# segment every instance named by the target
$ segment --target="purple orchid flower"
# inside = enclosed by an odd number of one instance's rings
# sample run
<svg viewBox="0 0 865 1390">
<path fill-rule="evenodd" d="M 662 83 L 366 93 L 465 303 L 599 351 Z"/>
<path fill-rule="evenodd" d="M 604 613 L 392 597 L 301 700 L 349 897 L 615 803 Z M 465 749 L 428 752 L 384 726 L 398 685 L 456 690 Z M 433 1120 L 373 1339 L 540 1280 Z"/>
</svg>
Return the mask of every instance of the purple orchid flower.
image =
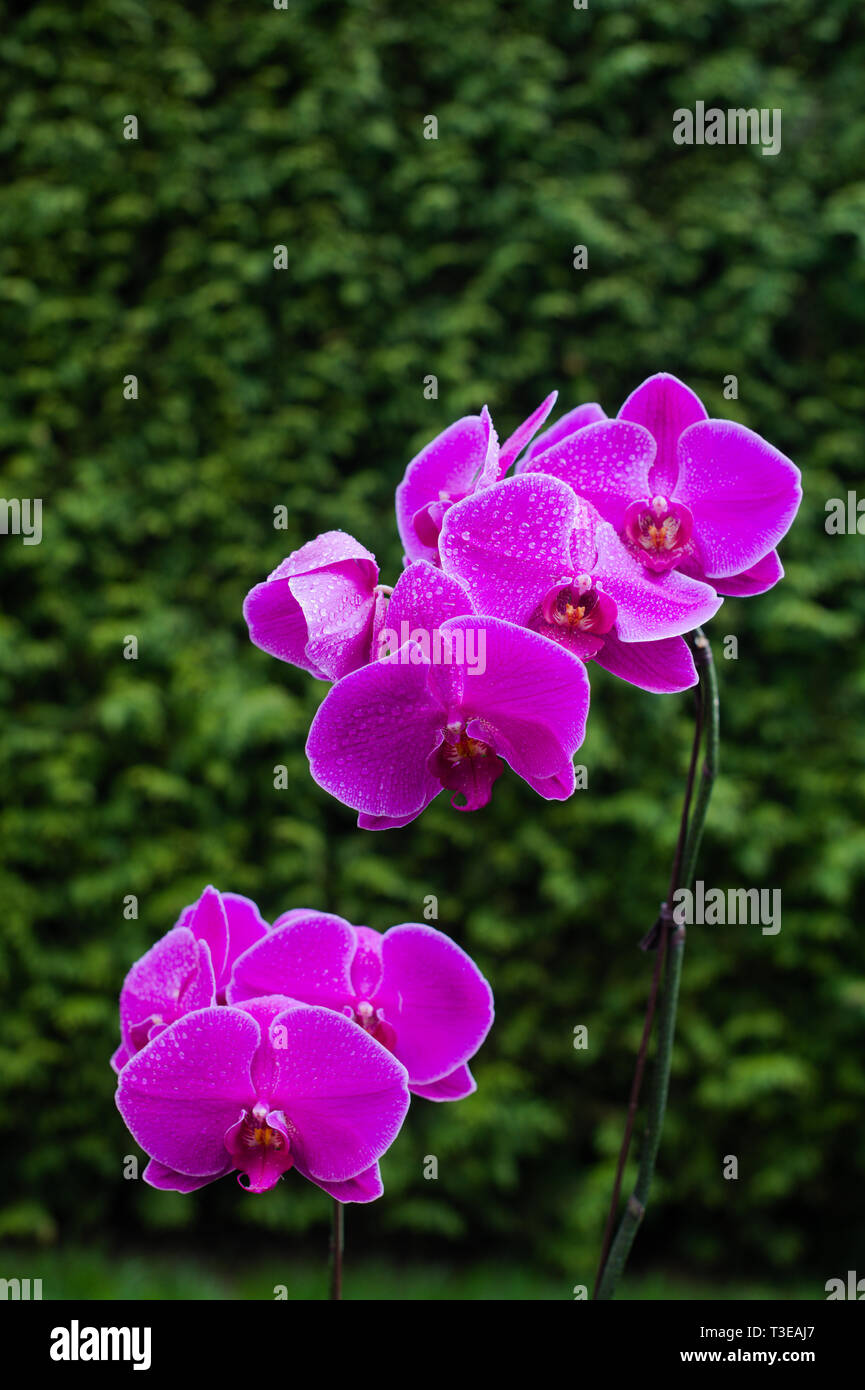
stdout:
<svg viewBox="0 0 865 1390">
<path fill-rule="evenodd" d="M 409 631 L 409 638 L 387 656 L 343 678 L 328 692 L 312 723 L 306 749 L 313 778 L 339 800 L 359 811 L 358 826 L 368 829 L 400 828 L 415 819 L 444 788 L 454 792 L 453 807 L 469 812 L 485 806 L 506 762 L 545 799 L 566 799 L 574 790 L 573 756 L 584 737 L 589 700 L 588 681 L 582 661 L 536 634 L 499 619 L 474 615 L 462 585 L 424 561 L 406 571 L 394 591 L 385 619 L 392 631 Z"/>
<path fill-rule="evenodd" d="M 321 680 L 335 680 L 369 661 L 376 621 L 386 591 L 378 583 L 378 568 L 373 555 L 354 538 L 342 531 L 328 531 L 289 555 L 264 582 L 254 587 L 247 596 L 243 609 L 252 642 L 268 653 L 305 670 Z"/>
<path fill-rule="evenodd" d="M 184 909 L 176 925 L 134 964 L 125 978 L 120 997 L 121 1043 L 110 1061 L 118 1073 L 134 1054 L 178 1018 L 194 1010 L 222 1002 L 236 958 L 266 934 L 269 928 L 250 899 L 231 893 L 222 894 L 209 885 L 196 903 Z"/>
<path fill-rule="evenodd" d="M 479 416 L 465 416 L 434 438 L 409 464 L 396 493 L 397 522 L 407 561 L 422 560 L 438 564 L 438 539 L 444 515 L 451 505 L 478 490 L 499 481 L 529 443 L 554 406 L 558 394 L 553 391 L 501 447 L 486 405 Z"/>
<path fill-rule="evenodd" d="M 663 574 L 674 569 L 708 583 L 721 595 L 752 595 L 768 590 L 784 575 L 775 548 L 792 523 L 801 500 L 800 472 L 794 463 L 758 435 L 736 422 L 709 418 L 697 396 L 674 376 L 659 374 L 648 379 L 629 396 L 615 420 L 598 421 L 567 435 L 527 461 L 522 471 L 546 473 L 564 481 L 592 503 L 649 572 Z"/>
<path fill-rule="evenodd" d="M 297 908 L 276 921 L 271 932 L 236 961 L 227 997 L 232 1005 L 263 994 L 279 993 L 303 1002 L 331 1008 L 347 1016 L 391 1052 L 407 1068 L 409 1089 L 415 1094 L 435 1101 L 456 1100 L 475 1092 L 476 1085 L 467 1064 L 486 1038 L 494 1018 L 491 988 L 469 956 L 446 935 L 427 925 L 407 924 L 392 927 L 383 934 L 366 927 L 356 927 L 336 915 Z"/>
<path fill-rule="evenodd" d="M 559 479 L 528 471 L 455 504 L 445 516 L 440 545 L 443 572 L 462 583 L 477 611 L 523 624 L 586 661 L 591 660 L 644 689 L 659 692 L 683 690 L 698 681 L 692 657 L 681 635 L 710 619 L 723 602 L 710 587 L 682 574 L 655 575 L 645 569 L 593 507 Z"/>
<path fill-rule="evenodd" d="M 291 1167 L 341 1202 L 368 1202 L 382 1194 L 378 1160 L 398 1134 L 409 1104 L 406 1069 L 373 1039 L 339 1013 L 276 996 L 245 1001 L 242 1006 L 205 1007 L 176 1020 L 127 1063 L 119 1077 L 116 1104 L 134 1139 L 151 1158 L 143 1176 L 153 1187 L 189 1193 L 236 1170 L 241 1185 L 255 1194 L 270 1189 Z"/>
</svg>

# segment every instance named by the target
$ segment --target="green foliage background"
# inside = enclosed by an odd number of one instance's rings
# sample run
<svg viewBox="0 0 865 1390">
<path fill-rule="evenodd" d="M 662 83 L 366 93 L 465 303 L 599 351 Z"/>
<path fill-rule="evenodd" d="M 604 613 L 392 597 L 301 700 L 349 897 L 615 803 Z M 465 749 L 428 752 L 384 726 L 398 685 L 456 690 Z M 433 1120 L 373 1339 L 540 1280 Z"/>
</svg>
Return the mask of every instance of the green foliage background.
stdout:
<svg viewBox="0 0 865 1390">
<path fill-rule="evenodd" d="M 612 415 L 627 392 L 656 369 L 683 375 L 708 405 L 765 434 L 803 466 L 806 501 L 782 552 L 788 579 L 766 597 L 728 602 L 712 624 L 721 685 L 724 759 L 699 872 L 709 885 L 782 887 L 784 930 L 694 928 L 687 954 L 671 1106 L 652 1209 L 636 1263 L 780 1279 L 808 1270 L 816 1286 L 863 1260 L 865 958 L 860 923 L 865 869 L 862 537 L 825 535 L 825 500 L 863 486 L 865 251 L 865 36 L 856 0 L 590 2 L 473 0 L 293 0 L 289 7 L 161 0 L 6 6 L 0 41 L 1 156 L 12 174 L 0 201 L 0 494 L 44 498 L 43 544 L 2 537 L 0 1010 L 0 1240 L 182 1240 L 203 1252 L 228 1239 L 320 1241 L 327 1217 L 321 1194 L 297 1180 L 256 1201 L 227 1181 L 190 1198 L 157 1193 L 120 1175 L 130 1142 L 111 1099 L 117 992 L 127 967 L 209 882 L 255 896 L 266 915 L 314 904 L 377 927 L 420 917 L 425 894 L 439 895 L 439 923 L 476 957 L 496 989 L 498 1023 L 477 1063 L 478 1095 L 457 1107 L 416 1104 L 385 1165 L 385 1200 L 350 1214 L 351 1244 L 372 1251 L 426 1250 L 461 1262 L 503 1253 L 587 1283 L 596 1255 L 646 993 L 649 962 L 636 948 L 664 890 L 689 742 L 691 697 L 652 697 L 596 671 L 586 762 L 590 788 L 564 805 L 544 803 L 513 776 L 500 780 L 487 812 L 460 817 L 442 800 L 408 830 L 366 836 L 309 778 L 302 745 L 323 687 L 250 647 L 239 610 L 246 590 L 318 530 L 344 526 L 377 552 L 386 580 L 400 569 L 392 491 L 415 450 L 457 416 L 488 403 L 503 437 L 555 385 L 563 408 L 597 398 Z M 695 103 L 783 108 L 783 151 L 673 146 L 672 110 Z M 739 1156 L 739 1181 L 722 1180 L 725 1154 Z M 425 1154 L 439 1156 L 439 1181 L 422 1179 Z M 273 768 L 288 766 L 291 791 L 274 791 Z M 140 399 L 123 400 L 125 374 L 138 374 Z M 589 247 L 589 270 L 571 268 L 576 243 Z M 738 375 L 739 400 L 723 401 L 725 374 Z M 739 660 L 722 659 L 724 635 L 738 636 Z M 288 246 L 289 270 L 273 270 L 274 245 Z M 122 659 L 125 635 L 139 637 L 139 660 Z M 128 113 L 139 117 L 138 142 L 121 138 Z M 122 917 L 126 894 L 138 895 L 139 920 Z M 572 1047 L 578 1023 L 589 1025 L 589 1050 Z M 423 139 L 424 115 L 438 116 L 438 140 Z M 277 505 L 289 508 L 289 531 L 272 526 Z M 425 401 L 422 378 L 433 373 L 440 396 Z"/>
</svg>

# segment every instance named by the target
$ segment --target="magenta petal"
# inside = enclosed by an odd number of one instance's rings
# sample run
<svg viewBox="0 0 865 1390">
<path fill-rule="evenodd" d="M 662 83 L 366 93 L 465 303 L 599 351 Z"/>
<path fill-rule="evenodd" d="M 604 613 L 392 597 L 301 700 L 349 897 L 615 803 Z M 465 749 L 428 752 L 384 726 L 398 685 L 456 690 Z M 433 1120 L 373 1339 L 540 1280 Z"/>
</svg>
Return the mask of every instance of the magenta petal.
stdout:
<svg viewBox="0 0 865 1390">
<path fill-rule="evenodd" d="M 487 443 L 484 463 L 480 473 L 471 486 L 476 489 L 493 485 L 500 480 L 504 470 L 500 460 L 498 436 L 494 428 L 488 408 L 485 404 L 481 413 L 481 420 L 486 433 Z"/>
<path fill-rule="evenodd" d="M 776 549 L 748 569 L 737 575 L 711 581 L 718 593 L 727 596 L 753 596 L 768 591 L 785 575 Z"/>
<path fill-rule="evenodd" d="M 451 508 L 445 518 L 440 543 L 441 562 L 445 573 L 460 581 L 468 592 L 476 612 L 519 623 L 526 623 L 556 579 L 572 575 L 571 542 L 575 527 L 584 533 L 587 523 L 586 508 L 567 485 L 551 477 L 522 474 L 468 498 Z"/>
<path fill-rule="evenodd" d="M 596 576 L 604 591 L 614 599 L 617 607 L 616 632 L 622 642 L 647 641 L 681 635 L 708 621 L 719 609 L 722 601 L 711 587 L 674 570 L 654 575 L 635 559 L 608 524 L 602 523 L 595 532 L 598 549 Z"/>
<path fill-rule="evenodd" d="M 419 807 L 409 815 L 398 817 L 360 813 L 357 820 L 358 828 L 370 831 L 379 831 L 403 828 L 412 823 L 441 791 L 441 787 L 431 781 L 429 793 Z"/>
<path fill-rule="evenodd" d="M 318 1181 L 343 1181 L 357 1176 L 379 1159 L 399 1132 L 409 1104 L 406 1070 L 388 1051 L 344 1015 L 319 1007 L 303 1007 L 278 1016 L 271 1028 L 272 1035 L 280 1028 L 280 1047 L 272 1049 L 278 1074 L 271 1101 L 273 1107 L 283 1111 L 290 1126 L 292 1147 L 298 1167 Z"/>
<path fill-rule="evenodd" d="M 648 495 L 670 496 L 674 493 L 679 467 L 677 448 L 679 437 L 687 427 L 707 418 L 707 412 L 694 392 L 673 375 L 660 373 L 647 379 L 628 397 L 618 414 L 618 418 L 643 426 L 652 434 L 657 446 L 657 454 L 649 474 Z"/>
<path fill-rule="evenodd" d="M 438 1081 L 473 1056 L 486 1037 L 493 1020 L 493 1002 L 490 987 L 470 957 L 445 934 L 422 924 L 406 924 L 393 927 L 384 934 L 382 949 L 383 975 L 376 1002 L 396 1032 L 397 1055 L 406 1067 L 411 1085 Z"/>
<path fill-rule="evenodd" d="M 543 472 L 567 483 L 579 496 L 588 500 L 617 531 L 622 529 L 626 508 L 635 500 L 647 495 L 649 468 L 655 456 L 655 443 L 650 433 L 641 426 L 618 420 L 604 420 L 581 429 L 530 460 L 520 473 L 520 477 Z"/>
<path fill-rule="evenodd" d="M 682 436 L 679 447 L 680 469 L 675 498 L 688 506 L 694 518 L 694 542 L 697 556 L 707 579 L 732 577 L 748 570 L 774 549 L 791 525 L 801 500 L 800 471 L 789 459 L 755 433 L 732 421 L 708 420 L 690 427 Z"/>
<path fill-rule="evenodd" d="M 270 575 L 270 580 L 279 577 L 293 577 L 319 572 L 340 564 L 354 563 L 370 585 L 374 585 L 378 576 L 378 569 L 374 555 L 350 534 L 341 530 L 332 530 L 320 534 L 287 557 Z"/>
<path fill-rule="evenodd" d="M 229 1159 L 222 1172 L 196 1177 L 179 1173 L 151 1158 L 141 1175 L 147 1184 L 157 1189 L 182 1193 L 192 1192 L 228 1174 L 233 1168 L 233 1163 Z"/>
<path fill-rule="evenodd" d="M 518 461 L 515 472 L 520 473 L 530 459 L 544 452 L 557 443 L 589 425 L 607 419 L 606 414 L 598 403 L 586 403 L 568 412 L 532 442 L 523 459 Z"/>
<path fill-rule="evenodd" d="M 316 909 L 302 907 L 298 908 L 292 908 L 277 916 L 273 923 L 273 929 L 280 927 L 293 922 L 302 920 L 311 914 L 315 915 L 319 911 Z"/>
<path fill-rule="evenodd" d="M 251 1074 L 252 1060 L 262 1037 L 257 1023 L 243 1012 L 222 1006 L 199 1010 L 174 1022 L 126 1064 L 119 1076 L 116 1103 L 132 1135 L 148 1155 L 180 1173 L 195 1176 L 217 1175 L 225 1171 L 226 1155 L 224 1140 L 227 1129 L 236 1122 L 243 1108 L 254 1102 Z"/>
<path fill-rule="evenodd" d="M 110 1065 L 115 1072 L 119 1073 L 130 1058 L 134 1054 L 132 1049 L 125 1043 L 121 1043 L 112 1055 L 110 1059 Z"/>
<path fill-rule="evenodd" d="M 565 765 L 553 776 L 545 777 L 535 777 L 526 773 L 521 774 L 525 781 L 543 798 L 549 800 L 566 800 L 574 793 L 576 782 L 574 764 L 570 762 Z"/>
<path fill-rule="evenodd" d="M 501 447 L 499 455 L 500 477 L 503 476 L 533 438 L 552 410 L 557 400 L 558 392 L 553 390 L 541 404 L 514 432 Z"/>
<path fill-rule="evenodd" d="M 463 1099 L 477 1090 L 477 1085 L 467 1065 L 462 1064 L 440 1080 L 424 1085 L 410 1084 L 410 1089 L 413 1094 L 431 1101 L 442 1102 Z"/>
<path fill-rule="evenodd" d="M 256 904 L 249 898 L 233 893 L 222 893 L 222 899 L 227 918 L 229 939 L 227 963 L 228 971 L 237 958 L 268 933 L 269 926 L 261 916 Z"/>
<path fill-rule="evenodd" d="M 472 608 L 467 592 L 457 580 L 443 573 L 441 569 L 425 561 L 418 561 L 407 567 L 398 580 L 390 599 L 379 641 L 386 634 L 389 639 L 390 650 L 395 651 L 407 641 L 413 631 L 419 631 L 431 636 L 447 619 L 470 613 Z"/>
<path fill-rule="evenodd" d="M 154 1026 L 170 1024 L 182 1013 L 215 1003 L 215 980 L 208 948 L 197 940 L 187 928 L 177 926 L 152 947 L 128 972 L 120 996 L 120 1017 L 122 1038 L 127 1052 L 124 1061 L 146 1043 Z M 115 1064 L 122 1066 L 122 1047 L 115 1056 Z"/>
<path fill-rule="evenodd" d="M 437 559 L 435 547 L 421 542 L 414 525 L 414 515 L 443 498 L 464 494 L 480 474 L 486 462 L 490 436 L 489 426 L 481 415 L 464 417 L 450 426 L 429 443 L 409 464 L 403 479 L 396 492 L 396 510 L 399 533 L 408 559 Z"/>
<path fill-rule="evenodd" d="M 313 719 L 306 748 L 314 780 L 339 800 L 372 817 L 411 818 L 439 792 L 439 786 L 427 770 L 426 759 L 440 741 L 444 717 L 441 705 L 428 688 L 428 664 L 406 664 L 401 658 L 415 655 L 405 647 L 395 656 L 372 664 L 346 677 L 331 689 Z"/>
<path fill-rule="evenodd" d="M 209 949 L 217 984 L 224 979 L 228 960 L 229 942 L 229 928 L 227 912 L 221 895 L 213 886 L 208 886 L 196 903 L 184 910 L 177 924 L 193 932 L 195 938 L 206 943 Z"/>
<path fill-rule="evenodd" d="M 603 646 L 605 636 L 558 625 L 544 621 L 542 614 L 530 623 L 531 629 L 542 635 L 548 640 L 556 643 L 584 662 L 590 660 Z"/>
<path fill-rule="evenodd" d="M 688 644 L 680 637 L 664 638 L 656 641 L 623 643 L 613 633 L 607 635 L 604 646 L 594 659 L 596 663 L 622 679 L 643 689 L 655 693 L 671 693 L 687 689 L 697 683 L 697 675 Z"/>
<path fill-rule="evenodd" d="M 292 1009 L 305 1007 L 302 1002 L 278 993 L 273 993 L 239 1001 L 231 1007 L 242 1011 L 252 1017 L 259 1027 L 262 1039 L 267 1039 L 276 1018 Z M 269 1046 L 260 1045 L 252 1063 L 252 1075 L 254 1087 L 257 1091 L 271 1091 L 273 1087 L 272 1050 Z"/>
<path fill-rule="evenodd" d="M 374 1164 L 355 1177 L 341 1182 L 327 1182 L 313 1177 L 302 1169 L 299 1163 L 295 1165 L 302 1175 L 319 1187 L 330 1196 L 343 1203 L 367 1203 L 377 1199 L 383 1194 L 383 1186 L 378 1163 Z"/>
<path fill-rule="evenodd" d="M 178 997 L 176 1017 L 211 1005 L 219 1000 L 217 992 L 217 983 L 210 956 L 210 952 L 206 942 L 198 941 L 199 962 L 196 972 L 185 984 Z M 170 1021 L 166 1016 L 165 1023 Z"/>
<path fill-rule="evenodd" d="M 279 659 L 297 666 L 321 678 L 322 673 L 314 669 L 306 656 L 307 626 L 301 607 L 290 591 L 288 579 L 280 576 L 256 585 L 246 596 L 243 607 L 243 614 L 249 630 L 250 640 L 262 650 Z"/>
<path fill-rule="evenodd" d="M 589 704 L 589 685 L 584 664 L 569 652 L 536 633 L 496 619 L 467 617 L 451 620 L 444 630 L 476 626 L 475 641 L 485 647 L 485 671 L 467 674 L 465 668 L 433 668 L 429 679 L 445 693 L 449 682 L 452 710 L 468 720 L 476 720 L 478 728 L 469 735 L 483 740 L 485 730 L 490 731 L 493 748 L 523 778 L 560 776 L 583 740 Z"/>
<path fill-rule="evenodd" d="M 359 999 L 371 1000 L 377 993 L 381 981 L 382 969 L 382 947 L 383 937 L 381 933 L 364 926 L 354 928 L 357 947 L 351 965 L 351 980 L 355 996 Z"/>
<path fill-rule="evenodd" d="M 353 997 L 351 966 L 357 945 L 354 927 L 340 917 L 312 911 L 282 926 L 277 926 L 236 962 L 228 990 L 229 1003 L 274 994 L 282 994 L 304 1002 L 339 1009 Z"/>
<path fill-rule="evenodd" d="M 313 574 L 293 577 L 286 582 L 303 611 L 308 631 L 306 654 L 310 670 L 334 681 L 370 661 L 373 624 L 376 606 L 375 577 L 366 566 L 350 560 Z"/>
<path fill-rule="evenodd" d="M 369 659 L 368 653 L 378 569 L 373 555 L 354 538 L 339 530 L 323 533 L 286 558 L 264 583 L 251 590 L 243 606 L 252 641 L 270 654 L 297 665 L 322 679 L 335 679 Z"/>
</svg>

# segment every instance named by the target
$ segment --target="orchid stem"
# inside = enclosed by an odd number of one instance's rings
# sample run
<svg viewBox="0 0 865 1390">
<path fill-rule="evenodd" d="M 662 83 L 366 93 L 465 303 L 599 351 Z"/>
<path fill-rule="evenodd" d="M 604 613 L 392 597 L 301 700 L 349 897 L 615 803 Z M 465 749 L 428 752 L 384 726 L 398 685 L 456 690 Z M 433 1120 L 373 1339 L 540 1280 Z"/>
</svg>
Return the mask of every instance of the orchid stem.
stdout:
<svg viewBox="0 0 865 1390">
<path fill-rule="evenodd" d="M 625 1134 L 619 1158 L 610 1211 L 593 1298 L 604 1301 L 613 1297 L 646 1209 L 662 1135 L 669 1086 L 686 929 L 673 921 L 673 899 L 677 888 L 691 887 L 718 762 L 719 734 L 719 706 L 716 676 L 710 644 L 700 628 L 693 635 L 694 657 L 699 679 L 694 741 L 667 901 L 662 907 L 657 944 L 658 952 L 631 1094 Z M 664 965 L 664 979 L 658 1016 L 658 1033 L 650 1086 L 646 1132 L 635 1188 L 627 1203 L 614 1240 L 611 1236 L 636 1112 L 648 1044 L 654 1018 L 662 958 Z M 691 813 L 697 758 L 703 743 L 703 762 L 695 802 Z"/>
<path fill-rule="evenodd" d="M 344 1242 L 344 1207 L 342 1203 L 334 1199 L 333 1204 L 332 1225 L 330 1243 L 330 1268 L 331 1274 L 330 1301 L 342 1301 L 342 1273 Z"/>
</svg>

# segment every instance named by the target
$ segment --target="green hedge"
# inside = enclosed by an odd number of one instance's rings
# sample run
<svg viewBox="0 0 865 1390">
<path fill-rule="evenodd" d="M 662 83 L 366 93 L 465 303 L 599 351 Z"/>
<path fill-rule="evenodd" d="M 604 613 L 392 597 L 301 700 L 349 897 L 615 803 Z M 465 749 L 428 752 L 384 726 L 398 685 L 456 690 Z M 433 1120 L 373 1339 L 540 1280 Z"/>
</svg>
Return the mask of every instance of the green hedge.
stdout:
<svg viewBox="0 0 865 1390">
<path fill-rule="evenodd" d="M 355 1240 L 371 1250 L 508 1251 L 585 1283 L 599 1242 L 650 967 L 636 947 L 664 890 L 689 739 L 690 696 L 652 697 L 596 671 L 586 762 L 590 787 L 565 805 L 545 804 L 515 778 L 501 779 L 486 813 L 460 817 L 442 802 L 406 831 L 370 836 L 310 781 L 302 749 L 322 687 L 249 646 L 239 609 L 244 595 L 284 554 L 324 528 L 344 526 L 377 552 L 386 578 L 400 568 L 392 492 L 413 452 L 454 417 L 488 403 L 504 435 L 555 385 L 565 407 L 596 398 L 611 412 L 645 375 L 664 368 L 686 378 L 708 405 L 762 432 L 803 466 L 806 501 L 782 553 L 789 576 L 767 597 L 727 603 L 712 625 L 721 682 L 724 761 L 699 872 L 709 884 L 783 888 L 783 930 L 695 928 L 686 961 L 671 1107 L 653 1208 L 637 1259 L 724 1272 L 814 1271 L 816 1287 L 862 1258 L 865 962 L 862 941 L 865 776 L 863 539 L 824 533 L 825 501 L 863 484 L 865 123 L 859 100 L 865 41 L 855 0 L 590 2 L 473 0 L 293 0 L 291 5 L 102 0 L 80 5 L 13 6 L 0 37 L 3 159 L 13 170 L 0 207 L 2 496 L 44 498 L 42 545 L 2 537 L 0 979 L 0 1238 L 130 1240 L 179 1228 L 200 1248 L 245 1230 L 289 1240 L 326 1220 L 320 1195 L 297 1179 L 257 1202 L 228 1182 L 186 1199 L 122 1179 L 130 1141 L 112 1103 L 116 995 L 126 969 L 208 882 L 255 896 L 266 914 L 316 904 L 378 927 L 419 917 L 425 894 L 439 895 L 439 924 L 474 954 L 495 986 L 498 1021 L 478 1063 L 479 1093 L 459 1106 L 416 1105 L 385 1165 L 386 1199 L 350 1217 Z M 672 145 L 672 111 L 696 102 L 783 109 L 783 152 Z M 289 767 L 291 791 L 273 790 L 274 765 Z M 727 1153 L 739 1155 L 739 1181 L 721 1178 Z M 439 1156 L 439 1181 L 423 1180 L 422 1158 Z M 572 269 L 573 245 L 588 245 L 589 269 Z M 576 1024 L 589 1025 L 589 1051 L 573 1050 Z M 738 636 L 738 661 L 720 656 L 724 635 Z M 123 399 L 123 377 L 138 376 L 139 399 Z M 138 636 L 139 660 L 123 660 L 125 636 Z M 125 895 L 138 895 L 139 919 L 123 919 Z M 728 373 L 739 377 L 738 401 L 721 396 Z M 139 140 L 122 138 L 127 114 L 138 116 Z M 289 508 L 289 530 L 272 528 L 277 505 Z M 422 138 L 427 114 L 438 116 L 438 140 Z M 277 244 L 288 246 L 288 270 L 272 268 Z M 426 375 L 438 376 L 438 399 L 424 399 Z"/>
</svg>

